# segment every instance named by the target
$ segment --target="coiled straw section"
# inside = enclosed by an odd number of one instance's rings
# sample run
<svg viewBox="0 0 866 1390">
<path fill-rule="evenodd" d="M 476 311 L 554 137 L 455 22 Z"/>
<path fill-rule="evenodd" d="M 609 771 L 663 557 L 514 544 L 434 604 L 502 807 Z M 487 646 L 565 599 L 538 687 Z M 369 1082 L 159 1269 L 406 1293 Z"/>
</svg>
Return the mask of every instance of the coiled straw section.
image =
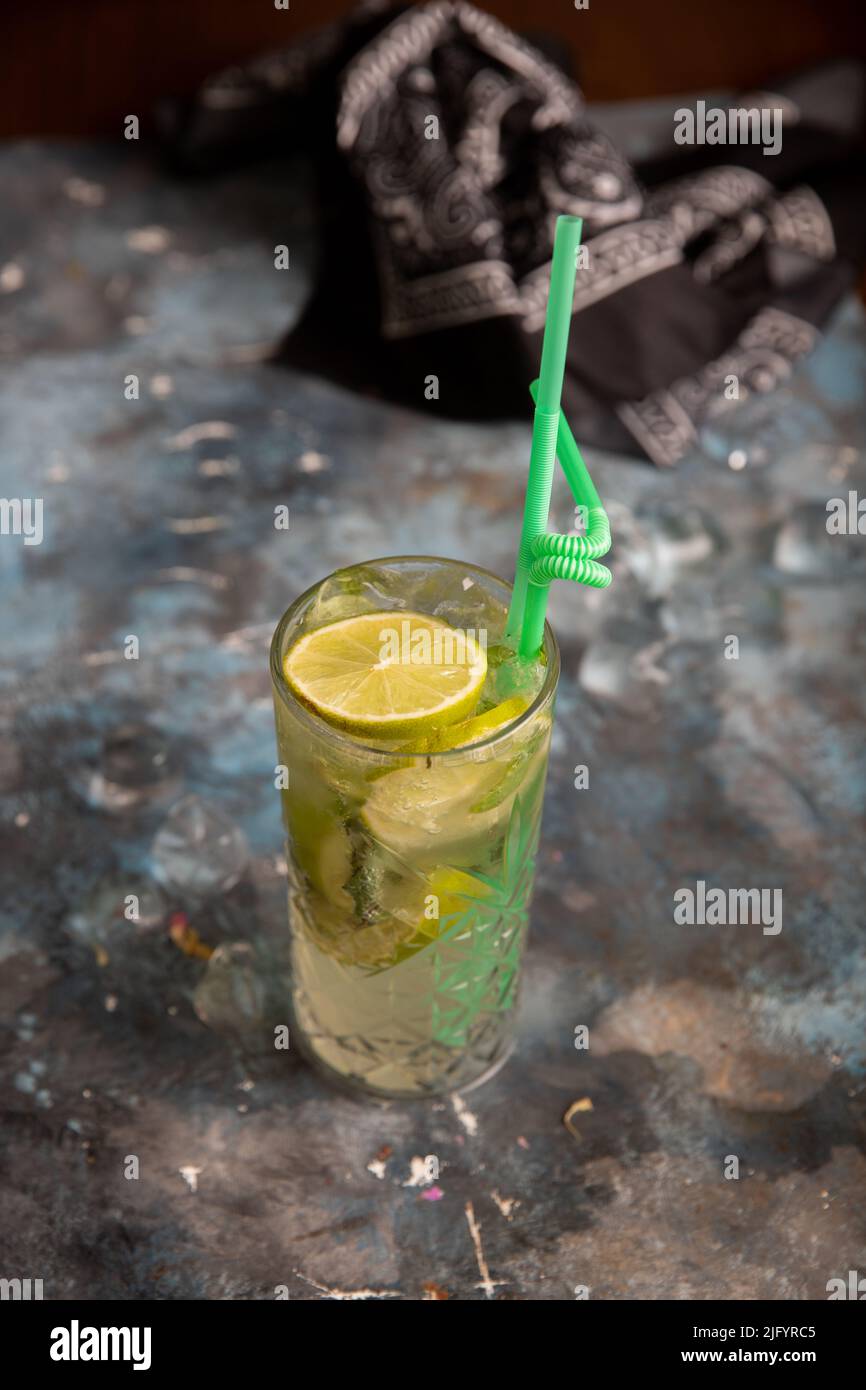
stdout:
<svg viewBox="0 0 866 1390">
<path fill-rule="evenodd" d="M 546 584 L 556 578 L 562 578 L 596 588 L 606 588 L 612 581 L 611 570 L 598 562 L 598 557 L 607 553 L 611 546 L 611 534 L 607 515 L 602 507 L 587 508 L 587 529 L 584 535 L 569 536 L 551 533 L 538 534 L 531 543 L 530 581 L 536 584 Z"/>
</svg>

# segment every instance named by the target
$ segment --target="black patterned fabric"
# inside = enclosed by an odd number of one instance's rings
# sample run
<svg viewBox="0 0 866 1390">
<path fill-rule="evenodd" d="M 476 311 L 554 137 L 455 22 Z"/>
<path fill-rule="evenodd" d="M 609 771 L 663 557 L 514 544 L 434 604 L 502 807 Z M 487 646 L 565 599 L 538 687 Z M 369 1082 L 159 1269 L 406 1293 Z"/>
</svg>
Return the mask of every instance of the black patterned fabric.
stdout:
<svg viewBox="0 0 866 1390">
<path fill-rule="evenodd" d="M 634 169 L 594 125 L 579 89 L 556 61 L 471 4 L 438 0 L 401 11 L 367 3 L 345 23 L 320 30 L 292 48 L 211 80 L 192 103 L 166 106 L 161 119 L 169 149 L 182 169 L 204 171 L 242 160 L 307 151 L 317 172 L 322 267 L 326 267 L 299 322 L 279 348 L 280 359 L 354 387 L 448 416 L 478 419 L 529 416 L 528 381 L 537 374 L 556 215 L 565 212 L 583 217 L 586 258 L 578 271 L 564 404 L 579 439 L 643 454 L 659 465 L 673 465 L 691 447 L 702 421 L 737 408 L 724 383 L 736 375 L 740 400 L 772 389 L 814 345 L 824 322 L 866 259 L 866 183 L 862 146 L 864 74 L 852 63 L 779 83 L 773 92 L 742 94 L 730 105 L 784 112 L 782 150 L 769 156 L 755 143 L 677 147 L 671 157 Z"/>
</svg>

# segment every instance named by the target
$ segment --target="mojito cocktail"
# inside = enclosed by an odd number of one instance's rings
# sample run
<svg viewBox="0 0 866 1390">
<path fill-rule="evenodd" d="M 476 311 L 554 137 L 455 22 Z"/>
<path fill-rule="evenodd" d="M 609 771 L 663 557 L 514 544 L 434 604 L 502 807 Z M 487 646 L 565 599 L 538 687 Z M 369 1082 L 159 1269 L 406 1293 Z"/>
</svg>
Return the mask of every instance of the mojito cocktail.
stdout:
<svg viewBox="0 0 866 1390">
<path fill-rule="evenodd" d="M 317 1063 L 355 1087 L 378 1095 L 414 1097 L 451 1091 L 483 1079 L 506 1057 L 511 1040 L 539 829 L 559 660 L 549 626 L 536 660 L 517 662 L 503 641 L 511 589 L 486 571 L 454 561 L 414 557 L 383 560 L 342 570 L 300 597 L 283 617 L 273 639 L 271 661 L 287 845 L 295 1027 L 303 1048 Z"/>
</svg>

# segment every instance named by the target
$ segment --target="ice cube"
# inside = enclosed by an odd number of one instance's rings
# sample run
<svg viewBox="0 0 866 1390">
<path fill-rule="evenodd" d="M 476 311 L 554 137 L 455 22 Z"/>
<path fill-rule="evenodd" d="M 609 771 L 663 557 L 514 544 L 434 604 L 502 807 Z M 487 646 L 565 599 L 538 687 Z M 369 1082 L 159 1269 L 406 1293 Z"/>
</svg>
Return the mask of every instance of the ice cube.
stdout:
<svg viewBox="0 0 866 1390">
<path fill-rule="evenodd" d="M 667 597 L 659 612 L 659 618 L 668 636 L 679 641 L 704 641 L 718 633 L 720 623 L 726 621 L 718 609 L 718 601 L 712 590 L 706 586 L 679 586 Z"/>
<path fill-rule="evenodd" d="M 452 626 L 463 629 L 482 629 L 489 633 L 487 640 L 491 642 L 497 640 L 504 627 L 507 610 L 492 581 L 456 563 L 450 562 L 445 566 L 431 568 L 426 564 L 408 572 L 406 578 L 407 608 L 441 618 Z"/>
<path fill-rule="evenodd" d="M 117 812 L 170 795 L 177 785 L 176 771 L 168 742 L 159 731 L 144 723 L 128 723 L 111 730 L 105 738 L 97 760 L 78 767 L 72 774 L 73 783 L 87 802 L 98 809 Z"/>
<path fill-rule="evenodd" d="M 65 922 L 65 928 L 74 938 L 97 952 L 101 947 L 111 956 L 138 933 L 151 931 L 161 927 L 165 920 L 166 906 L 158 886 L 149 879 L 135 875 L 123 878 L 117 877 L 99 882 Z"/>
<path fill-rule="evenodd" d="M 245 837 L 224 812 L 194 795 L 189 795 L 175 805 L 154 838 L 151 851 L 155 875 L 167 887 L 195 898 L 203 898 L 226 892 L 238 882 L 248 862 L 249 852 Z"/>
<path fill-rule="evenodd" d="M 819 502 L 808 502 L 797 506 L 779 529 L 774 543 L 773 560 L 775 567 L 789 574 L 812 578 L 837 578 L 862 563 L 863 546 L 858 535 L 830 534 L 827 529 L 828 515 L 826 504 Z"/>
<path fill-rule="evenodd" d="M 617 534 L 618 540 L 622 540 L 622 554 L 626 564 L 650 598 L 667 596 L 681 575 L 704 564 L 721 548 L 721 536 L 715 524 L 697 508 L 681 503 L 670 503 L 645 514 L 633 516 Z"/>
<path fill-rule="evenodd" d="M 486 647 L 498 642 L 505 628 L 507 617 L 507 609 L 500 597 L 490 591 L 482 581 L 474 582 L 465 589 L 463 579 L 451 575 L 449 587 L 453 586 L 455 592 L 446 592 L 432 607 L 432 615 L 446 622 L 453 627 L 474 632 L 476 639 Z"/>
<path fill-rule="evenodd" d="M 513 696 L 524 697 L 529 703 L 533 700 L 543 684 L 546 669 L 540 661 L 520 661 L 512 654 L 502 661 L 495 661 L 488 664 L 488 674 L 483 689 L 481 702 L 485 709 L 492 708 Z"/>
<path fill-rule="evenodd" d="M 402 575 L 395 570 L 363 564 L 353 566 L 337 571 L 322 583 L 305 615 L 304 626 L 308 629 L 318 627 L 363 613 L 407 608 L 406 585 Z"/>
<path fill-rule="evenodd" d="M 607 629 L 597 637 L 584 654 L 579 670 L 579 683 L 590 695 L 612 702 L 635 713 L 645 713 L 654 703 L 659 687 L 668 683 L 670 677 L 659 663 L 668 642 L 656 628 L 645 622 L 622 619 L 610 623 Z"/>
<path fill-rule="evenodd" d="M 232 942 L 220 945 L 209 959 L 205 972 L 194 993 L 193 1006 L 199 1018 L 216 1032 L 238 1039 L 259 1039 L 263 1050 L 274 1048 L 274 1026 L 281 1023 L 288 1024 L 289 985 L 285 955 L 245 942 Z"/>
</svg>

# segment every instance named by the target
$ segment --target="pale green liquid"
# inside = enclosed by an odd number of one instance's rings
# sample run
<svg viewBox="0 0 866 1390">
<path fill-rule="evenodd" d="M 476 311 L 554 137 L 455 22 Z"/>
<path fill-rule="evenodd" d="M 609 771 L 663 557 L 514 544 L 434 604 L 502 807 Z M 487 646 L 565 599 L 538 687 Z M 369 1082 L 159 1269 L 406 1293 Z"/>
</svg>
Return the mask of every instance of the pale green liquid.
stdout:
<svg viewBox="0 0 866 1390">
<path fill-rule="evenodd" d="M 383 1095 L 418 1096 L 452 1090 L 485 1076 L 505 1056 L 510 1040 L 533 875 L 552 717 L 552 700 L 516 724 L 489 747 L 469 747 L 439 758 L 389 750 L 374 760 L 319 721 L 302 720 L 277 697 L 278 757 L 290 770 L 290 786 L 282 795 L 288 833 L 289 913 L 292 941 L 294 1013 L 306 1048 L 318 1062 L 356 1086 Z M 478 629 L 481 614 L 490 649 L 502 638 L 507 592 L 465 593 L 459 579 L 476 571 L 450 564 L 445 572 L 416 563 L 410 576 L 392 574 L 345 596 L 357 612 L 380 610 L 388 598 L 386 579 L 395 581 L 394 600 L 410 610 L 431 612 L 444 605 L 451 625 Z M 303 630 L 346 615 L 333 579 L 314 598 L 303 627 L 292 630 L 287 645 Z M 490 708 L 515 689 L 509 670 L 493 665 L 478 709 Z M 539 690 L 547 672 L 543 665 L 518 677 L 528 698 Z"/>
</svg>

